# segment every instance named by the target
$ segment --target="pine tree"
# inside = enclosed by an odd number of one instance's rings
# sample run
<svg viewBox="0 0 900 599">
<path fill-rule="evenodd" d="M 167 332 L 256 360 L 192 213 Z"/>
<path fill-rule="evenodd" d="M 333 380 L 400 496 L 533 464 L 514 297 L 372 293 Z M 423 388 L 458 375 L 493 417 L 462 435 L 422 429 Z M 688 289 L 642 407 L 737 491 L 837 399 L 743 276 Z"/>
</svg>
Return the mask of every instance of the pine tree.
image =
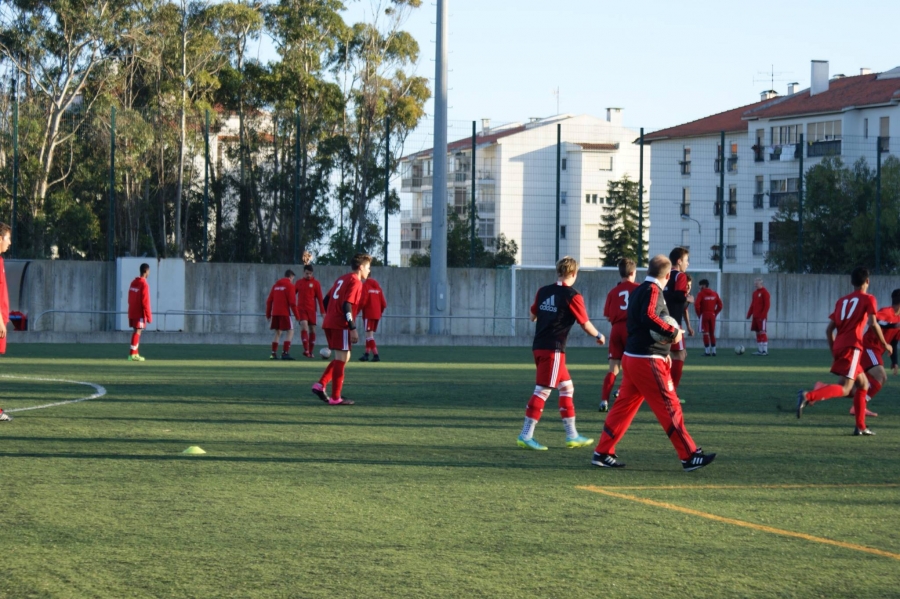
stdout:
<svg viewBox="0 0 900 599">
<path fill-rule="evenodd" d="M 641 214 L 638 182 L 630 180 L 626 174 L 621 180 L 609 181 L 604 212 L 601 218 L 602 227 L 600 233 L 601 245 L 599 249 L 603 256 L 603 266 L 615 266 L 620 258 L 630 258 L 639 263 L 645 263 L 647 249 L 645 240 L 639 239 L 639 225 L 641 217 L 646 221 L 647 209 Z"/>
</svg>

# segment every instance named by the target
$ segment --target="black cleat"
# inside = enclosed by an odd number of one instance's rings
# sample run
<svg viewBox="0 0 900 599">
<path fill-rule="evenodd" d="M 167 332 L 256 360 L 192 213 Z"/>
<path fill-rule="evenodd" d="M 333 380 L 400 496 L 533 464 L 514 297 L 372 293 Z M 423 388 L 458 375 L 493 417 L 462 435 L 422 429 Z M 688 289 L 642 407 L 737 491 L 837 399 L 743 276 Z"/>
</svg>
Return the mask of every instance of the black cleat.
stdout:
<svg viewBox="0 0 900 599">
<path fill-rule="evenodd" d="M 597 466 L 607 468 L 622 468 L 627 465 L 618 461 L 616 454 L 603 454 L 594 452 L 591 464 Z"/>
<path fill-rule="evenodd" d="M 682 460 L 683 470 L 687 472 L 693 471 L 701 468 L 711 463 L 715 459 L 716 455 L 715 453 L 707 455 L 703 453 L 702 449 L 698 447 L 692 455 L 686 460 Z"/>
<path fill-rule="evenodd" d="M 604 400 L 602 400 L 599 405 L 599 412 L 607 412 L 609 408 L 608 401 Z"/>
<path fill-rule="evenodd" d="M 373 359 L 372 357 L 372 362 L 380 362 L 381 360 L 379 354 L 374 354 Z"/>
<path fill-rule="evenodd" d="M 855 427 L 853 434 L 855 436 L 874 436 L 875 432 L 872 431 L 868 428 L 860 429 Z M 0 418 L 2 418 L 2 414 L 0 414 Z"/>
<path fill-rule="evenodd" d="M 283 360 L 290 361 L 294 361 L 295 359 L 288 353 L 282 353 L 281 358 Z"/>
<path fill-rule="evenodd" d="M 326 403 L 329 403 L 329 399 L 325 392 L 324 386 L 317 382 L 311 387 L 311 391 L 317 398 Z"/>
<path fill-rule="evenodd" d="M 796 413 L 798 420 L 802 415 L 803 409 L 807 407 L 810 404 L 806 398 L 806 392 L 802 390 L 798 391 L 797 400 Z"/>
<path fill-rule="evenodd" d="M 368 352 L 365 352 L 359 359 L 359 361 L 364 362 L 368 362 L 369 360 L 369 356 Z"/>
</svg>

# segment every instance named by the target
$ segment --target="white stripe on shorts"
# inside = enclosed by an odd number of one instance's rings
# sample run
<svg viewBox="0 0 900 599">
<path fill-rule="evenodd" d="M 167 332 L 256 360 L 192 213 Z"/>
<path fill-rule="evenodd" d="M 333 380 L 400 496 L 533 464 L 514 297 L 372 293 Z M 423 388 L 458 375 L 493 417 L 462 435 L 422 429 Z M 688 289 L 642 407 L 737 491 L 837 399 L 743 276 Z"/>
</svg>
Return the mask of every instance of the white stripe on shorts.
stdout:
<svg viewBox="0 0 900 599">
<path fill-rule="evenodd" d="M 555 350 L 554 354 L 552 371 L 550 383 L 550 388 L 556 388 L 557 386 L 559 372 L 560 360 L 560 352 Z"/>
</svg>

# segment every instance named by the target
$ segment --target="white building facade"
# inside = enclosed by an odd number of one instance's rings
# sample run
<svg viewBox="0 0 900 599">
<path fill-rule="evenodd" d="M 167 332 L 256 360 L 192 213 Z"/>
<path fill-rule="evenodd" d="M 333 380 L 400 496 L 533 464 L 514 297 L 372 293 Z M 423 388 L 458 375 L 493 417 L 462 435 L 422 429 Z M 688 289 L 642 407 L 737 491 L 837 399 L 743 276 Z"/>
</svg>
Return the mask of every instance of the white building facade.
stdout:
<svg viewBox="0 0 900 599">
<path fill-rule="evenodd" d="M 553 266 L 556 259 L 557 232 L 559 236 L 559 256 L 572 255 L 584 266 L 599 266 L 602 259 L 598 238 L 608 182 L 627 175 L 636 182 L 639 177 L 639 147 L 632 143 L 638 132 L 622 126 L 622 110 L 611 107 L 605 120 L 590 116 L 561 115 L 493 128 L 486 126 L 476 135 L 474 191 L 478 218 L 477 235 L 491 249 L 493 239 L 502 234 L 518 244 L 517 264 Z M 406 266 L 414 252 L 424 253 L 430 242 L 433 189 L 432 185 L 433 151 L 427 150 L 401 159 L 401 265 Z M 463 218 L 467 219 L 472 201 L 472 138 L 448 143 L 448 206 Z M 560 180 L 559 227 L 557 231 L 557 174 Z M 649 163 L 649 152 L 645 150 L 645 163 Z"/>
</svg>

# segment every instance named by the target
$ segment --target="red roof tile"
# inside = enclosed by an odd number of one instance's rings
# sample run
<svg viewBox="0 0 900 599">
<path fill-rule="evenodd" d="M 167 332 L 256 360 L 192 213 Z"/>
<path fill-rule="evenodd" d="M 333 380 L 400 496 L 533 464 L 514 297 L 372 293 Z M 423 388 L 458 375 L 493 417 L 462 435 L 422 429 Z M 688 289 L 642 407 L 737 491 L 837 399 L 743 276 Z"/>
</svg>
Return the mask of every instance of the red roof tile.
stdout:
<svg viewBox="0 0 900 599">
<path fill-rule="evenodd" d="M 765 100 L 730 110 L 684 124 L 657 131 L 644 136 L 644 141 L 649 142 L 672 138 L 693 137 L 717 134 L 722 131 L 731 132 L 746 131 L 748 127 L 747 123 L 743 118 L 746 111 L 771 103 L 776 100 Z"/>
<path fill-rule="evenodd" d="M 876 74 L 868 74 L 829 80 L 829 89 L 813 96 L 809 95 L 809 90 L 804 90 L 791 96 L 781 98 L 762 108 L 748 111 L 744 119 L 760 118 L 776 118 L 820 113 L 839 112 L 847 108 L 877 105 L 900 101 L 900 78 L 891 78 L 878 80 Z"/>
<path fill-rule="evenodd" d="M 494 143 L 499 139 L 505 137 L 524 131 L 527 127 L 520 125 L 485 135 L 479 133 L 476 138 L 476 143 L 480 145 Z M 471 136 L 448 143 L 447 150 L 448 154 L 464 149 L 471 148 L 472 142 L 472 138 Z M 433 154 L 433 147 L 428 149 L 402 157 L 401 160 L 408 160 L 430 156 Z"/>
<path fill-rule="evenodd" d="M 579 142 L 575 142 L 575 144 L 581 147 L 585 150 L 592 151 L 613 151 L 619 149 L 619 143 L 597 143 Z"/>
</svg>

